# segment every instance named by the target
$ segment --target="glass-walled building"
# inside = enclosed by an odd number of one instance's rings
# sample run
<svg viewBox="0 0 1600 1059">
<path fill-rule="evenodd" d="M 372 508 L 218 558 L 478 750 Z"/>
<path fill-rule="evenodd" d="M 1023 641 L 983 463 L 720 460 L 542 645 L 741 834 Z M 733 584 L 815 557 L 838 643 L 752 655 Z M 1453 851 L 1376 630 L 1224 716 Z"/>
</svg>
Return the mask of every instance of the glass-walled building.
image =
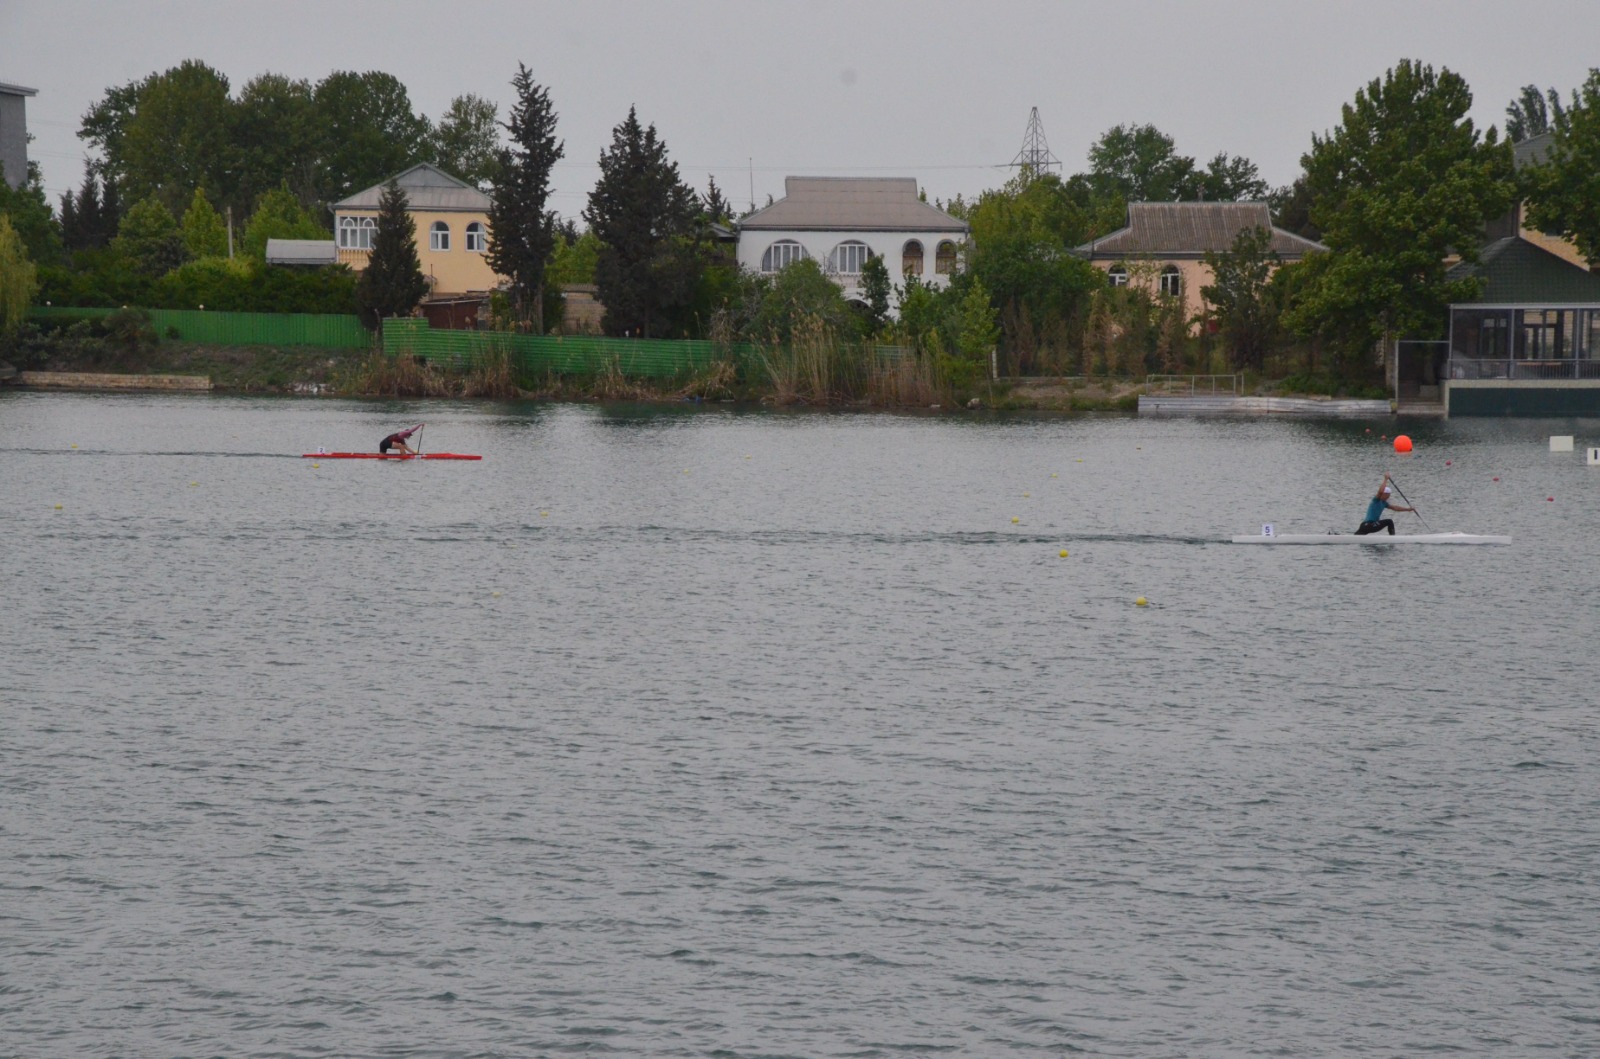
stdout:
<svg viewBox="0 0 1600 1059">
<path fill-rule="evenodd" d="M 1484 295 L 1479 302 L 1451 305 L 1450 357 L 1447 375 L 1449 379 L 1600 379 L 1600 277 L 1520 238 L 1510 237 L 1488 245 L 1476 264 L 1458 266 L 1450 272 L 1451 278 L 1480 277 L 1484 282 Z"/>
</svg>

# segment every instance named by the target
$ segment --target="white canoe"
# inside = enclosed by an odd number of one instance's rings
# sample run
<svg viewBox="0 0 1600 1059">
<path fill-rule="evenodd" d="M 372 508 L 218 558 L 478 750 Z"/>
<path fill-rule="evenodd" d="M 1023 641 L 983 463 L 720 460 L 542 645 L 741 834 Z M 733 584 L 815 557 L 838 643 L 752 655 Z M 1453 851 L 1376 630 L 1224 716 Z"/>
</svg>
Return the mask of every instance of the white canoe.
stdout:
<svg viewBox="0 0 1600 1059">
<path fill-rule="evenodd" d="M 1231 542 L 1237 544 L 1298 545 L 1325 545 L 1348 544 L 1371 545 L 1509 545 L 1512 541 L 1511 536 L 1453 533 L 1408 534 L 1389 535 L 1385 533 L 1362 535 L 1333 533 L 1315 534 L 1289 534 L 1233 536 Z"/>
</svg>

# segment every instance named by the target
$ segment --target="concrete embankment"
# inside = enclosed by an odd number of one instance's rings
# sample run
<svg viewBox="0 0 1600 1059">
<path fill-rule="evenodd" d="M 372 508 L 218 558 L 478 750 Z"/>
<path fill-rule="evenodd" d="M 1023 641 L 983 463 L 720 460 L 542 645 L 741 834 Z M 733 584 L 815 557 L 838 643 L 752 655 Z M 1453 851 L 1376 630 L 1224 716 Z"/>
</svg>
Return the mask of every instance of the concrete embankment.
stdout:
<svg viewBox="0 0 1600 1059">
<path fill-rule="evenodd" d="M 1138 397 L 1138 415 L 1283 415 L 1317 417 L 1371 418 L 1389 416 L 1392 412 L 1390 401 L 1382 399 L 1351 400 L 1219 395 L 1147 395 Z"/>
<path fill-rule="evenodd" d="M 161 391 L 206 392 L 213 388 L 209 376 L 26 371 L 21 371 L 10 381 L 11 385 L 29 388 L 74 390 L 79 391 Z"/>
</svg>

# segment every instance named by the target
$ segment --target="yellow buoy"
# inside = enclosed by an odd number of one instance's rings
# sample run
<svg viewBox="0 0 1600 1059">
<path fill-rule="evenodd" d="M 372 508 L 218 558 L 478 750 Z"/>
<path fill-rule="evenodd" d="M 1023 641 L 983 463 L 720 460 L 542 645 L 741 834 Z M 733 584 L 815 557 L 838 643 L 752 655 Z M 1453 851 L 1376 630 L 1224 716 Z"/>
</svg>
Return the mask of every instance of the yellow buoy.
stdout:
<svg viewBox="0 0 1600 1059">
<path fill-rule="evenodd" d="M 1069 552 L 1066 550 L 1061 550 L 1058 557 L 1065 558 L 1069 556 Z"/>
<path fill-rule="evenodd" d="M 70 447 L 73 449 L 77 449 L 79 446 L 76 444 L 72 444 Z"/>
<path fill-rule="evenodd" d="M 494 598 L 500 598 L 502 594 L 500 591 L 496 590 L 491 593 Z"/>
<path fill-rule="evenodd" d="M 1016 524 L 1020 522 L 1019 518 L 1014 515 L 1011 519 L 1012 524 Z"/>
<path fill-rule="evenodd" d="M 191 481 L 190 486 L 192 487 L 196 487 L 198 486 L 198 482 L 196 481 Z"/>
<path fill-rule="evenodd" d="M 1053 479 L 1058 478 L 1058 474 L 1057 473 L 1053 473 L 1049 476 Z"/>
<path fill-rule="evenodd" d="M 314 469 L 319 467 L 320 465 L 316 463 L 313 463 L 312 466 Z"/>
<path fill-rule="evenodd" d="M 540 513 L 541 517 L 549 517 L 549 511 L 541 511 Z"/>
<path fill-rule="evenodd" d="M 54 510 L 58 510 L 58 511 L 63 509 L 63 505 L 59 504 L 54 505 Z"/>
<path fill-rule="evenodd" d="M 1135 606 L 1148 606 L 1148 601 L 1145 597 L 1141 596 L 1135 600 Z"/>
<path fill-rule="evenodd" d="M 1024 492 L 1023 497 L 1026 498 L 1031 498 L 1031 493 Z"/>
<path fill-rule="evenodd" d="M 1079 463 L 1083 462 L 1082 458 L 1079 458 L 1074 461 Z"/>
</svg>

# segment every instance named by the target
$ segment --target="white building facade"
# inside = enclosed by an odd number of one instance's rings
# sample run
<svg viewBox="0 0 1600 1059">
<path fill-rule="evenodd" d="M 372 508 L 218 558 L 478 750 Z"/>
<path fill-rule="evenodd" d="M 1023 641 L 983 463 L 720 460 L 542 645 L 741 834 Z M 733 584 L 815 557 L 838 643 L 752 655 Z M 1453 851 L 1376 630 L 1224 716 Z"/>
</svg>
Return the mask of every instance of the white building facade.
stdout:
<svg viewBox="0 0 1600 1059">
<path fill-rule="evenodd" d="M 743 268 L 770 276 L 794 260 L 810 258 L 843 288 L 846 298 L 859 299 L 861 269 L 871 255 L 883 258 L 891 285 L 903 286 L 911 274 L 929 286 L 946 286 L 957 267 L 969 230 L 966 223 L 919 199 L 915 178 L 786 177 L 785 197 L 739 221 L 736 259 Z"/>
</svg>

